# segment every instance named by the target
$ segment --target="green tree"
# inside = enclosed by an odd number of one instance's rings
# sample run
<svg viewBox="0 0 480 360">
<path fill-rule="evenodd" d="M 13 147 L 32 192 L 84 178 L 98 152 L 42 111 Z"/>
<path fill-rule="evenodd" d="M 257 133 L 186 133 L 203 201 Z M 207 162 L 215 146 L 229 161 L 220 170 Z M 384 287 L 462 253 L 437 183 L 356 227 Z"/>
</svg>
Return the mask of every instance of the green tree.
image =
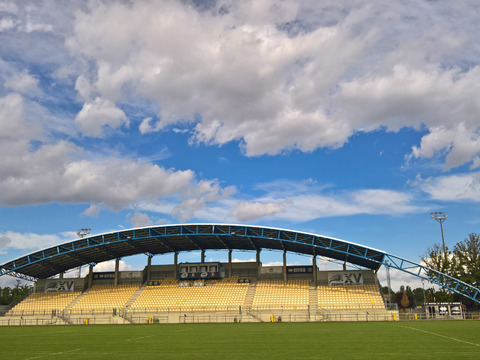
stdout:
<svg viewBox="0 0 480 360">
<path fill-rule="evenodd" d="M 456 259 L 453 257 L 451 252 L 448 247 L 445 247 L 445 253 L 443 250 L 443 245 L 436 243 L 427 249 L 426 253 L 422 256 L 422 260 L 426 265 L 428 267 L 439 272 L 449 275 L 452 274 L 454 268 L 456 264 Z"/>
<path fill-rule="evenodd" d="M 424 304 L 426 296 L 426 293 L 423 288 L 418 287 L 418 288 L 413 289 L 413 294 L 415 301 L 416 304 Z"/>
<path fill-rule="evenodd" d="M 416 307 L 415 300 L 413 296 L 409 296 L 404 288 L 404 286 L 401 286 L 401 290 L 395 294 L 395 302 L 398 306 L 399 308 L 403 309 L 410 308 L 414 308 Z"/>
<path fill-rule="evenodd" d="M 20 284 L 20 280 L 17 280 L 17 282 L 14 288 L 6 287 L 2 289 L 1 287 L 0 290 L 0 305 L 9 305 L 14 302 L 26 296 L 31 290 L 31 286 L 27 285 L 22 285 Z"/>
<path fill-rule="evenodd" d="M 8 287 L 3 287 L 5 288 L 0 288 L 0 305 L 6 305 L 10 304 L 11 295 L 10 294 L 11 289 Z"/>
<path fill-rule="evenodd" d="M 434 292 L 433 297 L 434 295 L 434 302 L 439 302 L 437 303 L 444 302 L 450 302 L 454 301 L 454 299 L 453 294 L 450 294 L 445 291 L 442 290 Z"/>
<path fill-rule="evenodd" d="M 445 247 L 445 252 L 442 245 L 436 242 L 433 246 L 428 248 L 426 253 L 423 255 L 422 259 L 426 266 L 441 273 L 445 274 L 451 277 L 454 277 L 455 270 L 458 266 L 458 261 L 455 255 L 450 251 L 448 247 Z M 430 276 L 434 279 L 439 279 L 441 283 L 447 284 L 451 282 L 448 277 L 442 276 L 438 277 L 438 274 L 431 272 Z M 443 287 L 440 291 L 444 294 L 436 294 L 435 297 L 445 299 L 451 297 Z"/>
<path fill-rule="evenodd" d="M 407 293 L 404 290 L 401 298 L 400 301 L 400 303 L 402 308 L 404 309 L 408 308 L 410 304 Z"/>
<path fill-rule="evenodd" d="M 465 239 L 455 245 L 453 253 L 457 260 L 455 269 L 454 276 L 466 283 L 478 288 L 480 285 L 480 239 L 479 235 L 472 233 Z"/>
</svg>

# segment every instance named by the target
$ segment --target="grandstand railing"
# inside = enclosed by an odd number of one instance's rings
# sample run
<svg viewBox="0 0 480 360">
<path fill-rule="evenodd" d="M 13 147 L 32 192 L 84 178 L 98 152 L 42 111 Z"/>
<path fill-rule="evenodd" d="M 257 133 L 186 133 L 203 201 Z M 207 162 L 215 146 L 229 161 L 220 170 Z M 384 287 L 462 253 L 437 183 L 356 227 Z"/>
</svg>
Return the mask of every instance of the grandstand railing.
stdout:
<svg viewBox="0 0 480 360">
<path fill-rule="evenodd" d="M 386 309 L 370 305 L 354 305 L 332 306 L 327 308 L 317 307 L 309 305 L 282 305 L 284 306 L 264 304 L 260 306 L 254 306 L 250 307 L 244 306 L 195 306 L 173 307 L 160 307 L 126 308 L 83 309 L 71 309 L 67 310 L 63 309 L 22 310 L 10 310 L 4 316 L 83 316 L 106 315 L 137 314 L 160 313 L 209 312 L 229 312 L 246 313 L 254 311 L 306 311 L 313 312 L 325 310 L 362 310 L 381 311 Z"/>
</svg>

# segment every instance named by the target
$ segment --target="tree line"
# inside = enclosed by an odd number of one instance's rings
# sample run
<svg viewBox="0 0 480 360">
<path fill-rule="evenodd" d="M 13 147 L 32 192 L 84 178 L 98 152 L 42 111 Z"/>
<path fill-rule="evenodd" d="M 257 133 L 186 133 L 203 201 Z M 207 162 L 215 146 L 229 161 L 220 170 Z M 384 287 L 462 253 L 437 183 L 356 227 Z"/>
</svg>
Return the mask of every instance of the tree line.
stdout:
<svg viewBox="0 0 480 360">
<path fill-rule="evenodd" d="M 0 288 L 0 305 L 9 305 L 16 302 L 24 297 L 29 294 L 32 288 L 30 285 L 21 285 L 18 279 L 16 285 L 12 288 L 8 287 Z"/>
<path fill-rule="evenodd" d="M 473 233 L 465 239 L 457 243 L 452 250 L 440 243 L 436 243 L 429 247 L 423 255 L 422 259 L 426 266 L 432 269 L 462 281 L 479 289 L 480 283 L 480 235 Z M 397 303 L 400 309 L 413 308 L 424 303 L 437 302 L 461 302 L 465 305 L 467 309 L 480 309 L 479 304 L 461 295 L 442 288 L 438 290 L 431 288 L 425 289 L 421 288 L 411 289 L 409 286 L 405 287 L 402 286 L 398 292 L 392 292 L 392 303 Z M 388 288 L 384 286 L 383 292 L 388 294 Z"/>
</svg>

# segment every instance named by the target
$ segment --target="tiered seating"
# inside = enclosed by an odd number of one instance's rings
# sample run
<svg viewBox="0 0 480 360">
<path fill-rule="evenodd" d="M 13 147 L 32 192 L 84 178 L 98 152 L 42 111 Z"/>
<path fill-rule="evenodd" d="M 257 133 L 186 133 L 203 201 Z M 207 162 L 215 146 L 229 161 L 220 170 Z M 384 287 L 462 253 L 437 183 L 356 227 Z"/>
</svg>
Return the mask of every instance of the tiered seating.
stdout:
<svg viewBox="0 0 480 360">
<path fill-rule="evenodd" d="M 375 285 L 360 285 L 358 286 L 319 286 L 317 290 L 318 292 L 318 306 L 327 309 L 347 309 L 345 310 L 353 309 L 385 309 L 383 299 L 378 289 Z"/>
<path fill-rule="evenodd" d="M 8 315 L 36 314 L 50 312 L 53 310 L 64 310 L 76 297 L 80 295 L 80 292 L 52 292 L 50 293 L 32 293 L 26 298 L 9 311 Z"/>
<path fill-rule="evenodd" d="M 112 285 L 94 285 L 85 296 L 78 301 L 73 307 L 72 310 L 107 310 L 123 308 L 136 290 L 140 287 L 134 284 L 130 284 L 128 285 L 119 285 L 116 287 Z"/>
<path fill-rule="evenodd" d="M 284 308 L 303 309 L 308 307 L 309 301 L 309 280 L 295 280 L 289 281 L 286 284 L 282 281 L 258 281 L 252 307 L 257 310 L 276 309 Z"/>
<path fill-rule="evenodd" d="M 147 286 L 131 306 L 131 309 L 144 310 L 156 310 L 156 311 L 181 309 L 202 310 L 231 310 L 242 305 L 245 300 L 248 288 L 248 284 L 238 283 L 238 278 L 233 277 L 224 279 L 221 281 L 204 281 L 204 286 L 191 286 L 196 282 L 192 281 L 187 284 L 190 286 L 180 286 L 177 280 L 173 279 L 164 279 L 159 286 Z"/>
</svg>

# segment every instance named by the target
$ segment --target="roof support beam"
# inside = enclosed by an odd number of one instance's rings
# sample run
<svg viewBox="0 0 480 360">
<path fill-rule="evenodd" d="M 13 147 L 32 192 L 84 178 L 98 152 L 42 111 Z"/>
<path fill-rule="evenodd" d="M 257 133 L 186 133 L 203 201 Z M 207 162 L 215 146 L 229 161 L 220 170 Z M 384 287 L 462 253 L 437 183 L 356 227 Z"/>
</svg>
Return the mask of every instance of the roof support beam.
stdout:
<svg viewBox="0 0 480 360">
<path fill-rule="evenodd" d="M 219 242 L 223 245 L 225 249 L 227 249 L 231 251 L 231 250 L 225 243 L 220 236 L 216 235 L 215 236 Z"/>
<path fill-rule="evenodd" d="M 216 249 L 223 248 L 230 250 L 229 241 L 234 241 L 236 236 L 247 241 L 237 241 L 234 247 L 245 250 L 261 250 L 259 243 L 266 241 L 271 244 L 271 248 L 325 257 L 341 261 L 348 261 L 351 265 L 377 270 L 383 265 L 391 267 L 429 281 L 480 303 L 480 290 L 459 280 L 394 255 L 378 250 L 346 241 L 325 236 L 266 227 L 222 224 L 187 224 L 183 225 L 163 225 L 140 229 L 125 230 L 98 235 L 83 239 L 78 239 L 25 255 L 0 265 L 0 276 L 10 275 L 30 280 L 40 276 L 49 277 L 82 264 L 120 258 L 132 254 L 132 248 L 141 253 L 150 253 L 163 251 L 176 253 L 183 251 Z M 140 246 L 132 239 L 142 241 Z M 129 246 L 119 245 L 126 242 Z"/>
<path fill-rule="evenodd" d="M 197 243 L 192 240 L 190 236 L 186 236 L 185 234 L 185 238 L 195 246 L 198 250 L 203 251 L 204 249 L 203 250 L 200 246 L 199 247 Z"/>
</svg>

